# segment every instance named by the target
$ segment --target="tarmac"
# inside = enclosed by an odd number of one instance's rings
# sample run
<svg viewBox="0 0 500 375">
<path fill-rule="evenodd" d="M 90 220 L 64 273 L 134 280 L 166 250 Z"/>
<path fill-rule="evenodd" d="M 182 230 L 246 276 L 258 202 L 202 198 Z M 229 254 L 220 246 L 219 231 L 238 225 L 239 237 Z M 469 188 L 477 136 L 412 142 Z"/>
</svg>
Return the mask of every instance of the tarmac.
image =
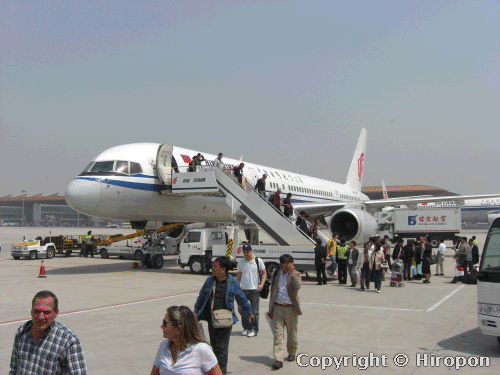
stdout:
<svg viewBox="0 0 500 375">
<path fill-rule="evenodd" d="M 447 249 L 444 277 L 433 276 L 428 286 L 420 281 L 407 282 L 404 288 L 389 287 L 389 276 L 383 284 L 380 295 L 372 289 L 364 291 L 330 281 L 327 285 L 317 286 L 315 277 L 308 279 L 304 276 L 299 294 L 303 312 L 299 319 L 299 344 L 300 364 L 286 361 L 279 373 L 295 374 L 326 373 L 356 374 L 360 373 L 441 374 L 450 372 L 465 363 L 459 370 L 461 374 L 499 373 L 500 365 L 500 346 L 496 337 L 483 335 L 477 327 L 477 308 L 476 285 L 449 284 L 453 277 L 453 250 Z M 200 288 L 208 275 L 194 275 L 178 266 L 175 257 L 166 257 L 163 269 L 132 268 L 133 261 L 127 260 L 58 256 L 44 260 L 47 278 L 38 278 L 41 260 L 13 260 L 10 256 L 10 245 L 39 232 L 38 228 L 0 228 L 0 242 L 4 246 L 0 256 L 0 297 L 2 302 L 0 312 L 0 374 L 8 373 L 14 335 L 23 321 L 30 319 L 31 299 L 39 290 L 51 290 L 58 296 L 60 313 L 57 320 L 66 325 L 78 335 L 84 350 L 89 374 L 149 374 L 162 337 L 160 326 L 166 310 L 170 305 L 186 305 L 193 309 Z M 242 328 L 240 321 L 233 328 L 229 351 L 228 374 L 259 374 L 273 371 L 273 335 L 263 315 L 268 309 L 268 300 L 261 300 L 260 310 L 261 318 L 259 335 L 252 338 L 239 336 Z M 486 232 L 476 233 L 482 251 Z M 76 234 L 87 230 L 67 228 L 63 232 Z M 447 357 L 437 365 L 437 357 Z"/>
</svg>

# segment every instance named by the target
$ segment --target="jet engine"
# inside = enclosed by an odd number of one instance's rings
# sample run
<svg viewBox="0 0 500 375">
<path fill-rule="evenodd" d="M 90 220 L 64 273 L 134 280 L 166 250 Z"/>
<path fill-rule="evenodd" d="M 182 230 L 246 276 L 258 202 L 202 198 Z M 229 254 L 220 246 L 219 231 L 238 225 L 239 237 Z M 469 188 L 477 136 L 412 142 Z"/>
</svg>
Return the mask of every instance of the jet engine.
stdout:
<svg viewBox="0 0 500 375">
<path fill-rule="evenodd" d="M 345 238 L 346 242 L 353 240 L 358 244 L 362 244 L 367 241 L 371 237 L 375 236 L 377 232 L 377 223 L 374 217 L 365 211 L 355 208 L 351 208 L 345 207 L 345 208 L 338 210 L 331 216 L 329 224 L 330 233 L 337 232 L 339 235 L 339 239 Z"/>
</svg>

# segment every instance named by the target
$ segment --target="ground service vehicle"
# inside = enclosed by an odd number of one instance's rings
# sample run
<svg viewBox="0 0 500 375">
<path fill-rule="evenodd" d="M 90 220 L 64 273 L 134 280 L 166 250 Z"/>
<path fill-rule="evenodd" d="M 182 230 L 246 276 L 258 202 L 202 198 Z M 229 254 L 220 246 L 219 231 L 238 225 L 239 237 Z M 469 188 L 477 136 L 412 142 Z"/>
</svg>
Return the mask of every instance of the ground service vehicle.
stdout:
<svg viewBox="0 0 500 375">
<path fill-rule="evenodd" d="M 243 258 L 243 254 L 241 249 L 242 245 L 234 245 L 231 243 L 238 243 L 237 235 L 237 230 L 234 231 L 233 237 L 230 241 L 228 232 L 222 229 L 214 229 L 205 228 L 192 230 L 187 234 L 184 240 L 179 246 L 180 256 L 177 263 L 183 268 L 189 266 L 191 272 L 196 273 L 208 272 L 212 262 L 216 258 L 220 256 L 229 256 L 235 267 L 239 259 Z M 258 245 L 252 245 L 253 255 L 262 259 L 266 267 L 267 273 L 273 273 L 279 266 L 279 257 L 284 254 L 291 254 L 294 258 L 294 265 L 297 271 L 311 271 L 315 270 L 314 261 L 314 248 L 312 245 L 308 246 L 289 246 L 267 245 L 260 244 Z"/>
<path fill-rule="evenodd" d="M 106 259 L 112 256 L 117 256 L 121 259 L 133 259 L 138 261 L 142 261 L 142 259 L 145 255 L 151 257 L 151 253 L 147 239 L 138 239 L 134 240 L 127 240 L 126 244 L 111 244 L 107 246 L 100 246 L 97 250 L 101 257 Z M 177 253 L 177 243 L 172 240 L 165 239 L 158 245 L 160 248 L 160 254 L 164 255 L 168 255 Z"/>
<path fill-rule="evenodd" d="M 56 247 L 54 243 L 50 242 L 50 237 L 46 237 L 45 240 L 36 239 L 24 241 L 20 243 L 12 245 L 11 250 L 11 255 L 15 260 L 19 259 L 23 257 L 30 259 L 36 259 L 40 257 L 44 257 L 48 259 L 53 258 L 56 251 Z"/>
<path fill-rule="evenodd" d="M 483 334 L 496 336 L 500 344 L 500 217 L 494 220 L 488 232 L 482 254 L 479 272 L 477 276 L 477 287 L 478 315 L 477 314 L 478 325 Z"/>
<path fill-rule="evenodd" d="M 393 242 L 398 238 L 408 238 L 417 239 L 421 237 L 431 236 L 431 247 L 439 247 L 439 239 L 448 240 L 453 240 L 461 231 L 461 209 L 456 207 L 450 208 L 421 208 L 413 210 L 407 209 L 395 209 L 389 212 L 378 212 L 374 215 L 378 225 L 378 236 L 382 237 L 388 235 L 389 239 Z"/>
</svg>

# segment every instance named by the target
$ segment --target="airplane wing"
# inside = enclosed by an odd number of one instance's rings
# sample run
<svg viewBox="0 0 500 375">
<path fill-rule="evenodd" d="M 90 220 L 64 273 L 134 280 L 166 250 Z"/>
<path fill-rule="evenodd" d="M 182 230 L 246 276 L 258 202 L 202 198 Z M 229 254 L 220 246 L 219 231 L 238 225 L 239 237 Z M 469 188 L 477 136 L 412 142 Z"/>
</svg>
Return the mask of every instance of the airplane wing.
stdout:
<svg viewBox="0 0 500 375">
<path fill-rule="evenodd" d="M 365 201 L 364 203 L 367 207 L 372 208 L 399 205 L 405 205 L 411 208 L 415 207 L 419 204 L 435 202 L 442 202 L 447 201 L 454 202 L 458 205 L 465 205 L 465 200 L 480 199 L 485 199 L 496 198 L 500 197 L 500 194 L 491 194 L 487 195 L 468 195 L 446 196 L 422 197 L 406 197 L 386 199 L 374 200 Z"/>
</svg>

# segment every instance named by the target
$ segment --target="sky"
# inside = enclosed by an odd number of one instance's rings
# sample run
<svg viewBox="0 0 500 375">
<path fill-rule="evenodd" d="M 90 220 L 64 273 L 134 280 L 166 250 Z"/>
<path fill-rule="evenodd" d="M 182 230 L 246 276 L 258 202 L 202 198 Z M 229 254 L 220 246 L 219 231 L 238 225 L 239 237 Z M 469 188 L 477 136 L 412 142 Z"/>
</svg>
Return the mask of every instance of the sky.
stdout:
<svg viewBox="0 0 500 375">
<path fill-rule="evenodd" d="M 64 193 L 66 187 L 100 152 L 117 145 L 140 142 L 165 143 L 213 154 L 220 152 L 229 157 L 299 173 L 344 183 L 362 127 L 368 130 L 363 186 L 385 185 L 422 184 L 436 186 L 461 194 L 500 193 L 500 176 L 496 163 L 500 158 L 500 1 L 359 1 L 226 1 L 218 0 L 186 1 L 112 0 L 104 2 L 71 0 L 23 1 L 3 0 L 0 13 L 0 195 L 20 195 L 24 188 L 28 195 Z"/>
</svg>

